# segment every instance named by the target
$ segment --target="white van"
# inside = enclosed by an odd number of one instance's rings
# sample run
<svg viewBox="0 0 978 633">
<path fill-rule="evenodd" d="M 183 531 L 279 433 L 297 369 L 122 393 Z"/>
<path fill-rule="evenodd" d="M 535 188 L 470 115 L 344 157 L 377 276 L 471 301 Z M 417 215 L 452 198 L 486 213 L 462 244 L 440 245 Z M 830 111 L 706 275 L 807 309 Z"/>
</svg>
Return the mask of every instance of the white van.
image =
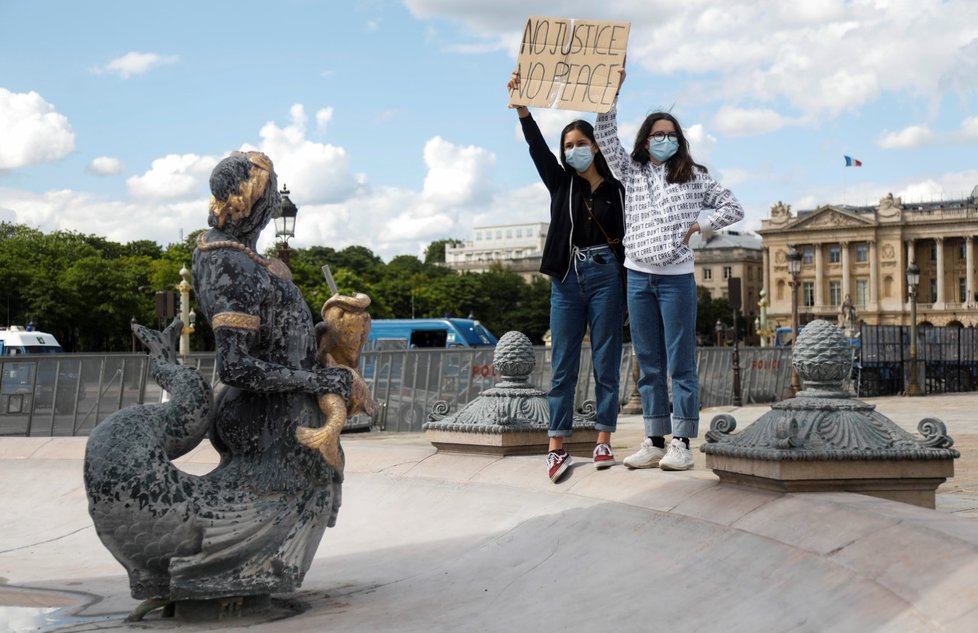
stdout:
<svg viewBox="0 0 978 633">
<path fill-rule="evenodd" d="M 0 328 L 0 355 L 33 354 L 43 353 L 54 354 L 60 354 L 64 353 L 60 344 L 52 334 L 33 330 L 19 326 L 12 326 L 8 328 Z"/>
</svg>

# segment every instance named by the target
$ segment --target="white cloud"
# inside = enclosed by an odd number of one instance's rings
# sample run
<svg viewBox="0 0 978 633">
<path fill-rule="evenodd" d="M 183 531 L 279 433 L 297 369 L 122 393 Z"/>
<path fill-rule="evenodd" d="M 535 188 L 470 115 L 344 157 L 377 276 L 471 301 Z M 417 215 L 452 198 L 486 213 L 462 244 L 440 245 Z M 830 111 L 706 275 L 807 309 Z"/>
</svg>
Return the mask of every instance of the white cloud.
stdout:
<svg viewBox="0 0 978 633">
<path fill-rule="evenodd" d="M 108 176 L 120 174 L 124 169 L 122 162 L 116 158 L 106 156 L 102 156 L 94 159 L 90 162 L 86 169 L 91 174 L 99 176 Z"/>
<path fill-rule="evenodd" d="M 454 207 L 461 207 L 480 204 L 480 200 L 486 200 L 491 194 L 491 176 L 495 163 L 495 156 L 486 150 L 475 146 L 461 147 L 452 144 L 436 136 L 427 142 L 424 148 L 424 157 L 428 172 L 424 182 L 423 196 L 424 200 L 439 206 L 450 205 Z"/>
<path fill-rule="evenodd" d="M 884 149 L 912 149 L 920 147 L 929 143 L 934 139 L 934 134 L 927 126 L 921 125 L 913 125 L 905 128 L 897 132 L 884 132 L 882 136 L 877 140 L 877 145 Z"/>
<path fill-rule="evenodd" d="M 709 133 L 702 124 L 694 124 L 684 129 L 684 133 L 689 144 L 690 153 L 695 161 L 702 164 L 709 162 L 712 156 L 712 152 L 716 145 L 717 139 Z"/>
<path fill-rule="evenodd" d="M 16 222 L 37 228 L 45 232 L 67 230 L 103 236 L 110 240 L 122 243 L 138 240 L 152 240 L 163 244 L 177 242 L 182 231 L 184 235 L 201 228 L 206 228 L 208 197 L 184 201 L 160 203 L 153 201 L 115 201 L 102 199 L 87 193 L 69 190 L 53 190 L 41 194 L 11 189 L 0 189 L 0 205 L 13 211 Z"/>
<path fill-rule="evenodd" d="M 974 117 L 970 117 L 962 121 L 960 131 L 954 136 L 959 136 L 960 140 L 971 141 L 978 140 L 978 116 Z"/>
<path fill-rule="evenodd" d="M 888 93 L 903 93 L 929 100 L 939 98 L 941 90 L 973 91 L 978 73 L 978 40 L 974 26 L 978 20 L 978 4 L 971 0 L 828 0 L 788 3 L 778 0 L 760 0 L 751 3 L 687 2 L 623 0 L 603 5 L 601 19 L 630 21 L 629 65 L 672 80 L 680 73 L 685 96 L 706 102 L 735 103 L 746 109 L 785 103 L 806 123 L 855 109 Z M 550 15 L 549 3 L 515 0 L 465 4 L 454 0 L 405 0 L 412 15 L 423 20 L 447 19 L 463 24 L 474 53 L 493 49 L 492 44 L 505 45 L 515 58 L 526 15 Z M 594 15 L 594 3 L 583 0 L 567 0 L 561 6 L 561 15 Z"/>
<path fill-rule="evenodd" d="M 218 162 L 218 158 L 207 156 L 199 156 L 195 154 L 170 155 L 154 160 L 150 169 L 141 176 L 133 176 L 127 179 L 127 184 L 130 194 L 136 198 L 152 200 L 179 200 L 209 194 L 208 181 L 211 172 Z"/>
<path fill-rule="evenodd" d="M 17 168 L 59 160 L 75 150 L 75 137 L 67 117 L 57 112 L 52 104 L 48 103 L 37 92 L 15 93 L 0 87 L 0 170 Z"/>
<path fill-rule="evenodd" d="M 178 56 L 163 56 L 153 53 L 130 52 L 123 56 L 115 59 L 104 66 L 94 69 L 95 74 L 112 73 L 117 74 L 124 79 L 147 72 L 155 66 L 177 62 Z"/>
<path fill-rule="evenodd" d="M 287 184 L 292 191 L 302 192 L 303 204 L 313 204 L 339 202 L 354 194 L 365 178 L 349 171 L 349 156 L 344 148 L 328 144 L 317 143 L 306 138 L 307 116 L 303 105 L 295 104 L 290 109 L 290 123 L 284 127 L 280 127 L 273 121 L 266 123 L 259 132 L 261 139 L 258 149 L 267 154 L 273 161 L 280 185 Z M 317 112 L 317 124 L 332 121 L 332 108 L 324 108 Z M 246 145 L 241 149 L 256 149 L 250 145 Z"/>
<path fill-rule="evenodd" d="M 323 108 L 317 111 L 316 115 L 317 131 L 321 133 L 325 131 L 334 114 L 334 110 L 331 106 L 326 108 Z"/>
<path fill-rule="evenodd" d="M 732 137 L 751 136 L 773 132 L 793 123 L 791 119 L 782 116 L 773 110 L 761 108 L 753 109 L 747 109 L 728 106 L 724 106 L 715 114 L 712 124 L 719 132 Z"/>
</svg>

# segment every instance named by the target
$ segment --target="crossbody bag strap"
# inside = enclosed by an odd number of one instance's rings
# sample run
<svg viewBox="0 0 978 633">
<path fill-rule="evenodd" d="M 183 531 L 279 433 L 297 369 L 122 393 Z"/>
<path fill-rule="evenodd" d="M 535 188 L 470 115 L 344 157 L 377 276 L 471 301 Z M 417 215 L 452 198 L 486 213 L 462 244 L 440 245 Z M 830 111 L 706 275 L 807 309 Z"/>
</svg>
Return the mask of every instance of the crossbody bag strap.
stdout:
<svg viewBox="0 0 978 633">
<path fill-rule="evenodd" d="M 600 222 L 592 212 L 592 207 L 588 205 L 585 198 L 584 205 L 588 214 L 598 227 L 605 238 L 608 245 L 613 246 L 620 243 L 620 239 L 612 239 L 605 230 Z M 584 196 L 583 191 L 581 193 L 582 197 Z"/>
</svg>

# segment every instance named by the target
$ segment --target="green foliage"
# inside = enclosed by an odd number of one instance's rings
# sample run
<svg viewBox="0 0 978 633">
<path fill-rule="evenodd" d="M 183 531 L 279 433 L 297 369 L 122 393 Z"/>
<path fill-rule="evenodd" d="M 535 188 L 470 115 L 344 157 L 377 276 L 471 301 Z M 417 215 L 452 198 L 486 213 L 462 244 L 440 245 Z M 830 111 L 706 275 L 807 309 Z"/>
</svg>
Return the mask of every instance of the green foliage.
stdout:
<svg viewBox="0 0 978 633">
<path fill-rule="evenodd" d="M 0 222 L 0 323 L 24 325 L 33 320 L 38 329 L 55 334 L 67 351 L 84 352 L 130 351 L 130 318 L 157 328 L 154 298 L 156 291 L 174 290 L 180 281 L 179 269 L 190 266 L 198 232 L 163 248 L 146 240 L 121 245 L 100 237 L 64 231 L 48 234 L 23 226 Z M 320 246 L 293 250 L 290 264 L 295 282 L 317 321 L 322 305 L 331 294 L 320 268 L 328 263 L 341 293 L 364 292 L 371 297 L 370 315 L 374 318 L 476 317 L 498 336 L 515 329 L 524 332 L 537 344 L 549 326 L 550 280 L 542 278 L 527 284 L 518 275 L 497 265 L 485 274 L 460 273 L 436 263 L 437 257 L 431 257 L 435 243 L 429 246 L 424 262 L 414 255 L 399 255 L 387 263 L 365 246 L 350 246 L 339 250 Z M 193 350 L 205 349 L 213 340 L 207 324 L 198 311 L 197 331 L 192 340 Z M 440 240 L 442 257 L 445 243 L 454 243 L 458 240 Z"/>
<path fill-rule="evenodd" d="M 451 238 L 433 241 L 426 247 L 425 252 L 424 263 L 428 264 L 445 263 L 445 252 L 446 246 L 452 246 L 454 247 L 464 245 L 463 241 L 456 239 Z"/>
</svg>

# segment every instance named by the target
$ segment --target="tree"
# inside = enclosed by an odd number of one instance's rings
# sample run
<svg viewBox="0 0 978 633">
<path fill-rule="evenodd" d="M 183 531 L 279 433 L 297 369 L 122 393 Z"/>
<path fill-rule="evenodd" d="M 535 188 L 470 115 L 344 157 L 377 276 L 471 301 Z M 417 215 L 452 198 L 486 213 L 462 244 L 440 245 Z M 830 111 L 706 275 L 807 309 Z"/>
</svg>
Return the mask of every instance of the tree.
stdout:
<svg viewBox="0 0 978 633">
<path fill-rule="evenodd" d="M 442 239 L 431 242 L 425 249 L 424 262 L 426 264 L 444 263 L 446 261 L 445 256 L 445 252 L 446 246 L 458 247 L 465 243 L 461 240 L 451 238 L 446 239 Z"/>
</svg>

